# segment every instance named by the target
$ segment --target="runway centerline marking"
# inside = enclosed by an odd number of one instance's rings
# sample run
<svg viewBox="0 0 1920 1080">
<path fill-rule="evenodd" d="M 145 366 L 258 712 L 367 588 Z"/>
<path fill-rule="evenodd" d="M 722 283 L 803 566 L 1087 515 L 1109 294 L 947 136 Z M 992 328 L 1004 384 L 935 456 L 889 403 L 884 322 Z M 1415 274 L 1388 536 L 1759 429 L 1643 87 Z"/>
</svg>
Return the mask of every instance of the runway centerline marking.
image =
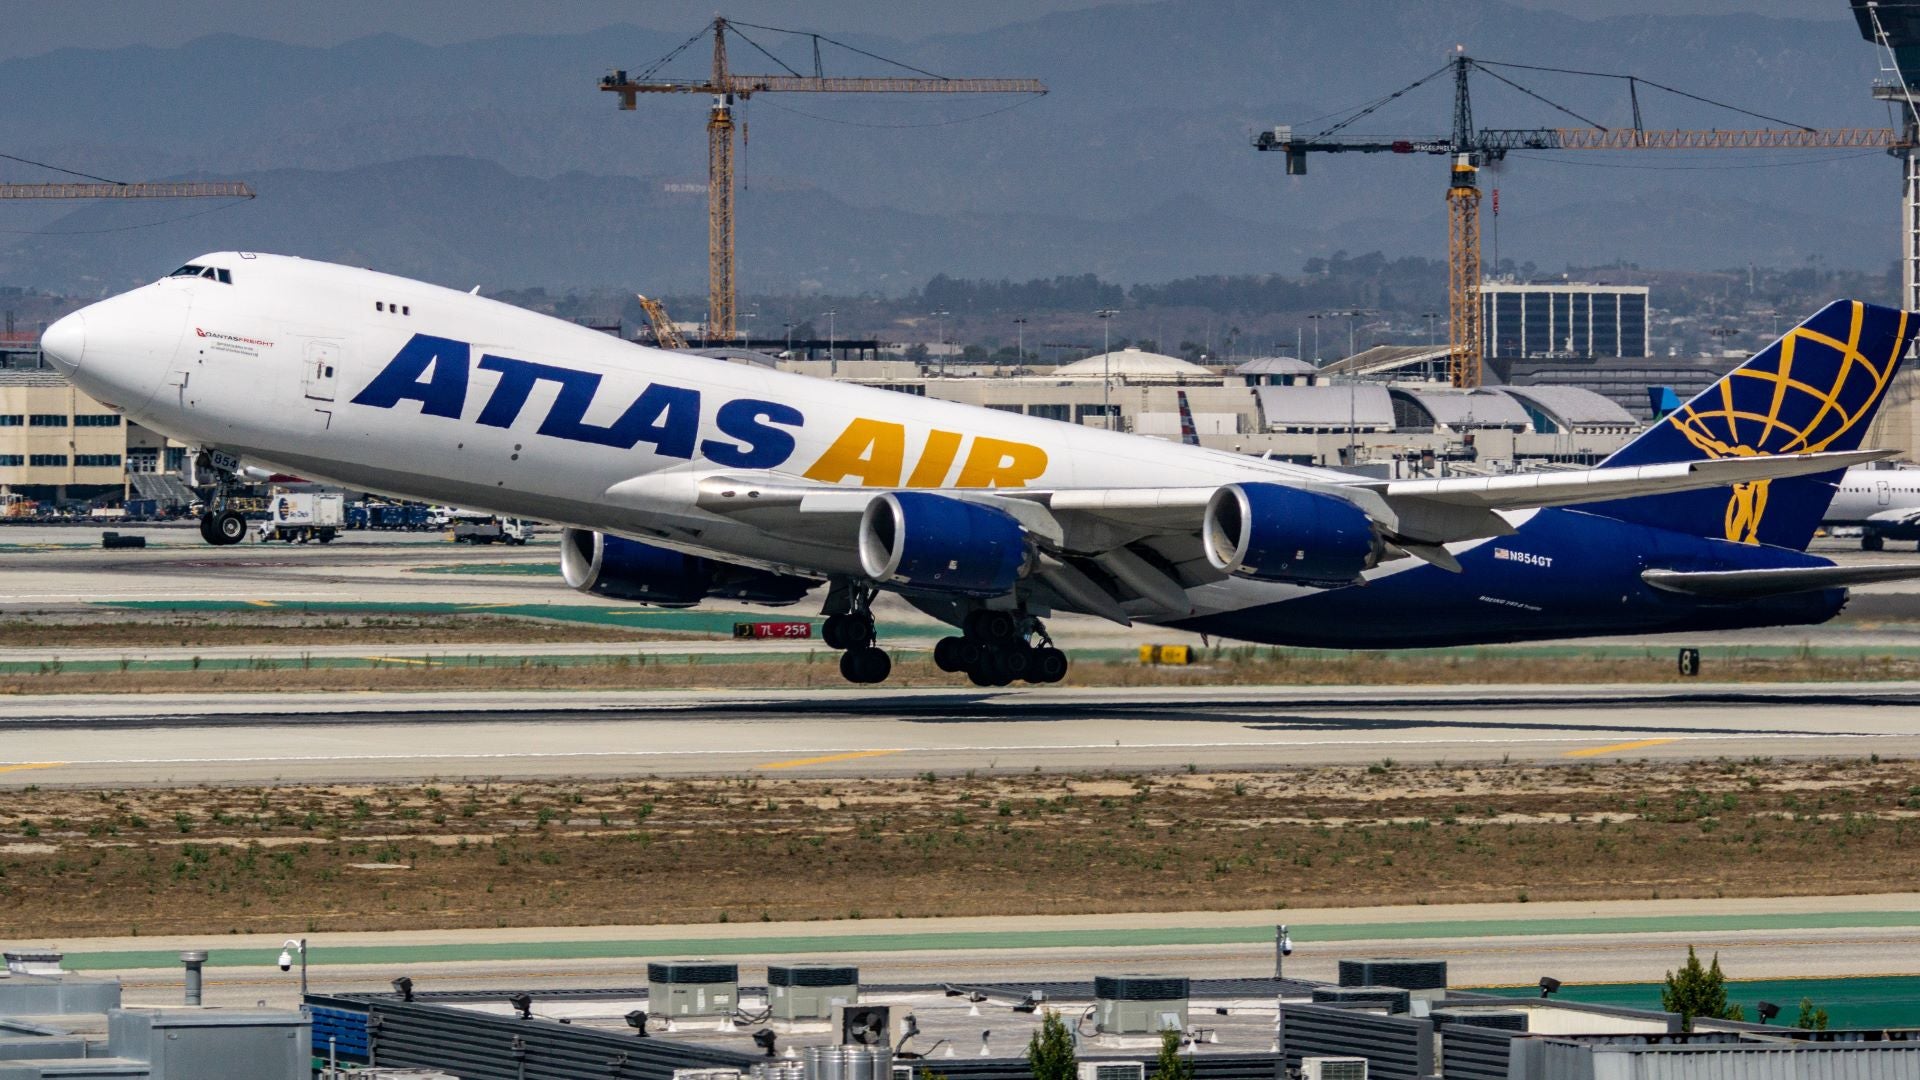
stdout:
<svg viewBox="0 0 1920 1080">
<path fill-rule="evenodd" d="M 1613 744 L 1597 747 L 1578 749 L 1565 752 L 1563 756 L 1574 757 L 1591 757 L 1623 752 L 1667 744 L 1678 741 L 1675 737 L 1647 739 Z"/>
<path fill-rule="evenodd" d="M 757 765 L 755 769 L 766 770 L 777 770 L 889 755 L 904 752 L 900 749 L 871 749 L 818 756 Z"/>
</svg>

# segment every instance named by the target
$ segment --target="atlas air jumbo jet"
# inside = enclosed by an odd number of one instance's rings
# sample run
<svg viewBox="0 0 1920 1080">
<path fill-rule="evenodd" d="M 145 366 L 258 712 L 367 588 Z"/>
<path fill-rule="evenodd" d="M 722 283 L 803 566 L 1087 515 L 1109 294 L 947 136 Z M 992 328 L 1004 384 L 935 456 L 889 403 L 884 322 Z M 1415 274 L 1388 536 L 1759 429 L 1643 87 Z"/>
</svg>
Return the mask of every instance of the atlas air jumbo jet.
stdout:
<svg viewBox="0 0 1920 1080">
<path fill-rule="evenodd" d="M 65 316 L 44 333 L 44 354 L 81 389 L 140 423 L 193 446 L 220 477 L 254 465 L 365 490 L 563 524 L 561 563 L 568 584 L 599 596 L 677 607 L 712 597 L 786 605 L 826 582 L 824 636 L 851 682 L 881 682 L 892 664 L 876 643 L 870 602 L 886 589 L 961 630 L 938 643 L 935 662 L 982 685 L 1058 681 L 1067 665 L 1040 620 L 1062 610 L 1282 645 L 1386 648 L 1823 622 L 1839 611 L 1849 585 L 1920 575 L 1918 566 L 1840 567 L 1804 552 L 1845 467 L 1886 456 L 1859 444 L 1916 329 L 1908 313 L 1853 301 L 1829 305 L 1604 462 L 1586 471 L 1448 479 L 1379 480 L 662 351 L 466 293 L 361 269 L 262 253 L 209 253 L 156 282 Z M 246 524 L 217 497 L 202 529 L 212 543 L 240 539 Z"/>
</svg>

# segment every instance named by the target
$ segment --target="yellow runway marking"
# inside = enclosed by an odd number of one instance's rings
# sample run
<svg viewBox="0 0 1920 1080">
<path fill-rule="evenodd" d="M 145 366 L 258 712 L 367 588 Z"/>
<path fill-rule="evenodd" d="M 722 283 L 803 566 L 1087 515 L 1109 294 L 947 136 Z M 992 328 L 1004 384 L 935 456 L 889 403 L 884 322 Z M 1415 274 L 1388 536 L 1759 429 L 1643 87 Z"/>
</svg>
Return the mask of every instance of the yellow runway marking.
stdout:
<svg viewBox="0 0 1920 1080">
<path fill-rule="evenodd" d="M 902 752 L 900 749 L 877 749 L 842 753 L 763 764 L 754 767 L 763 770 L 771 770 L 784 769 L 896 754 Z"/>
<path fill-rule="evenodd" d="M 1600 756 L 1656 746 L 1678 741 L 1676 738 L 1656 738 L 1615 744 L 1605 746 L 1568 751 L 1562 756 L 1575 757 L 1585 757 Z"/>
<path fill-rule="evenodd" d="M 367 661 L 374 662 L 413 664 L 427 666 L 432 666 L 432 661 L 427 659 L 380 656 L 368 656 L 361 658 Z"/>
<path fill-rule="evenodd" d="M 0 765 L 0 773 L 52 768 L 63 766 L 67 762 L 25 762 Z"/>
<path fill-rule="evenodd" d="M 247 600 L 246 603 L 253 606 L 269 608 L 277 606 L 276 602 L 272 601 L 254 599 L 256 600 Z"/>
</svg>

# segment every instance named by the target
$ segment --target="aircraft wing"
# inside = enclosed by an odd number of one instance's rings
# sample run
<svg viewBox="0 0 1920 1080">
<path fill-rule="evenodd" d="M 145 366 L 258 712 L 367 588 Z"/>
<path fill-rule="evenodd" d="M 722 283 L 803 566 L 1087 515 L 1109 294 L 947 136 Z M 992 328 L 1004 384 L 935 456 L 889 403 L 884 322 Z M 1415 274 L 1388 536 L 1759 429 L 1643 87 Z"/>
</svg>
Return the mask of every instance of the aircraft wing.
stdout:
<svg viewBox="0 0 1920 1080">
<path fill-rule="evenodd" d="M 1205 556 L 1200 535 L 1204 511 L 1221 484 L 1203 486 L 1140 488 L 943 490 L 942 495 L 995 507 L 1014 517 L 1039 542 L 1038 573 L 1068 606 L 1124 622 L 1133 614 L 1186 614 L 1192 609 L 1185 590 L 1226 577 Z M 1327 479 L 1305 483 L 1306 489 L 1352 502 L 1372 519 L 1391 548 L 1450 570 L 1460 569 L 1445 544 L 1508 534 L 1513 526 L 1498 512 L 1570 505 L 1833 471 L 1888 455 L 1884 451 L 1730 458 L 1556 473 L 1398 481 Z M 605 493 L 609 501 L 639 508 L 653 504 L 698 507 L 793 540 L 798 551 L 812 544 L 844 550 L 855 543 L 860 515 L 883 490 L 817 484 L 774 473 L 655 474 L 614 485 Z M 1300 487 L 1300 477 L 1288 474 L 1267 481 Z M 1259 470 L 1250 469 L 1241 484 L 1267 480 Z"/>
<path fill-rule="evenodd" d="M 1824 566 L 1693 572 L 1667 569 L 1648 569 L 1640 575 L 1647 584 L 1666 591 L 1714 599 L 1743 600 L 1891 581 L 1920 578 L 1920 564 L 1901 564 L 1858 566 Z"/>
</svg>

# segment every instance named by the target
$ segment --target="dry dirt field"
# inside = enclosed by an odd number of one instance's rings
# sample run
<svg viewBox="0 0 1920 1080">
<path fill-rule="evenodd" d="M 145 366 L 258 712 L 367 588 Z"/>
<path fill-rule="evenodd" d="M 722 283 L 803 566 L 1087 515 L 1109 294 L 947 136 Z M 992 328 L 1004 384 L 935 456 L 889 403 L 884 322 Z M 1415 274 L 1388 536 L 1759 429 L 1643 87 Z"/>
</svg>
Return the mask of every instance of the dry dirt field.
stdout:
<svg viewBox="0 0 1920 1080">
<path fill-rule="evenodd" d="M 851 919 L 864 917 L 1260 908 L 1311 905 L 1847 893 L 1911 890 L 1920 870 L 1920 762 L 1861 760 L 1779 763 L 1757 758 L 1696 763 L 1433 767 L 1401 762 L 1256 774 L 931 775 L 909 780 L 788 780 L 755 775 L 705 780 L 297 788 L 23 789 L 0 801 L 0 936 L 248 932 L 290 926 L 330 930 L 655 922 L 667 911 L 680 920 Z"/>
</svg>

